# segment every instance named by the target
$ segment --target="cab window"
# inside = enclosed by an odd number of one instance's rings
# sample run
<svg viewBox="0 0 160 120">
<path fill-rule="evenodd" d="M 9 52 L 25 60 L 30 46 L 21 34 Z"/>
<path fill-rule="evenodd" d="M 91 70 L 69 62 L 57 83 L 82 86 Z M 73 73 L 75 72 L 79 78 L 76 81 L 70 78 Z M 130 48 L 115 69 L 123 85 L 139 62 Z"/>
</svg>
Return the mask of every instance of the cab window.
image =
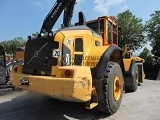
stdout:
<svg viewBox="0 0 160 120">
<path fill-rule="evenodd" d="M 125 58 L 129 59 L 131 55 L 129 51 L 128 53 L 127 53 L 122 57 Z"/>
</svg>

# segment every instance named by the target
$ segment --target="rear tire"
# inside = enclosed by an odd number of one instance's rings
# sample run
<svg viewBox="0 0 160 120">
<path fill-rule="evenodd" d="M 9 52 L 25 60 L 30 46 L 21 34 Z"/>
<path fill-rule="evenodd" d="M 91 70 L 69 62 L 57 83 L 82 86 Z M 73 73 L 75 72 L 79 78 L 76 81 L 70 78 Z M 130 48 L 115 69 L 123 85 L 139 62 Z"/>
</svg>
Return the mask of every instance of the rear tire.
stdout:
<svg viewBox="0 0 160 120">
<path fill-rule="evenodd" d="M 106 69 L 104 76 L 101 80 L 102 80 L 100 85 L 96 87 L 97 92 L 98 96 L 98 106 L 95 108 L 98 110 L 109 115 L 111 115 L 117 111 L 121 103 L 123 91 L 123 77 L 121 69 L 119 65 L 120 64 L 118 64 L 114 62 L 109 62 Z"/>
<path fill-rule="evenodd" d="M 131 92 L 135 92 L 136 91 L 138 87 L 138 83 L 139 73 L 137 64 L 134 62 L 133 61 L 132 67 L 130 73 L 131 71 L 131 76 L 129 77 L 125 77 L 125 90 Z"/>
</svg>

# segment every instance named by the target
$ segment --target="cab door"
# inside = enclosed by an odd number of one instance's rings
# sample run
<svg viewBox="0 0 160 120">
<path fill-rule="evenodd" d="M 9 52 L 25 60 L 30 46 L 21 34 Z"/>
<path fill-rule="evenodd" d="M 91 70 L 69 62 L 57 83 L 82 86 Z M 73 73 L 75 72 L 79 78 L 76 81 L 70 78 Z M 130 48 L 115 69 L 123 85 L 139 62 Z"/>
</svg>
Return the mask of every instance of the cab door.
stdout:
<svg viewBox="0 0 160 120">
<path fill-rule="evenodd" d="M 0 85 L 5 83 L 6 81 L 6 66 L 5 53 L 4 49 L 1 45 L 0 47 Z"/>
</svg>

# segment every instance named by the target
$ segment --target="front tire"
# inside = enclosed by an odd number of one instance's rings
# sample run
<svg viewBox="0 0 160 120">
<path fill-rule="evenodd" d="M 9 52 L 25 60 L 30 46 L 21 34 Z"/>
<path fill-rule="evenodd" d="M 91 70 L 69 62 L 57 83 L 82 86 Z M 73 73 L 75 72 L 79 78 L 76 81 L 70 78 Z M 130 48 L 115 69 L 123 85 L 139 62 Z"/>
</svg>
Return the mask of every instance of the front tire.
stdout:
<svg viewBox="0 0 160 120">
<path fill-rule="evenodd" d="M 121 103 L 123 91 L 123 77 L 121 69 L 119 65 L 120 64 L 118 64 L 114 62 L 109 62 L 106 69 L 104 76 L 102 80 L 101 85 L 96 87 L 98 96 L 98 106 L 95 108 L 98 109 L 100 111 L 105 113 L 111 115 L 117 111 Z"/>
</svg>

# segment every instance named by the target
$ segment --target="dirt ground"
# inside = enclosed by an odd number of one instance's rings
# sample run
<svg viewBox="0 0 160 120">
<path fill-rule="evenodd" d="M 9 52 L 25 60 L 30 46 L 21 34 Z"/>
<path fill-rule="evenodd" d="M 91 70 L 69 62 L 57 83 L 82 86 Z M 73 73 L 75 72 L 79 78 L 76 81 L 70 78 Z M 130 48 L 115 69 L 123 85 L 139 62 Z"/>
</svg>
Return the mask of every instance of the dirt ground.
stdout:
<svg viewBox="0 0 160 120">
<path fill-rule="evenodd" d="M 94 110 L 88 110 L 84 108 L 84 104 L 80 103 L 75 103 L 65 102 L 48 98 L 45 97 L 40 95 L 24 91 L 8 92 L 1 91 L 0 96 L 0 120 L 160 120 L 160 81 L 150 80 L 144 80 L 146 81 L 142 84 L 143 85 L 138 87 L 137 91 L 133 93 L 125 93 L 120 107 L 119 109 L 114 115 L 108 116 Z"/>
</svg>

